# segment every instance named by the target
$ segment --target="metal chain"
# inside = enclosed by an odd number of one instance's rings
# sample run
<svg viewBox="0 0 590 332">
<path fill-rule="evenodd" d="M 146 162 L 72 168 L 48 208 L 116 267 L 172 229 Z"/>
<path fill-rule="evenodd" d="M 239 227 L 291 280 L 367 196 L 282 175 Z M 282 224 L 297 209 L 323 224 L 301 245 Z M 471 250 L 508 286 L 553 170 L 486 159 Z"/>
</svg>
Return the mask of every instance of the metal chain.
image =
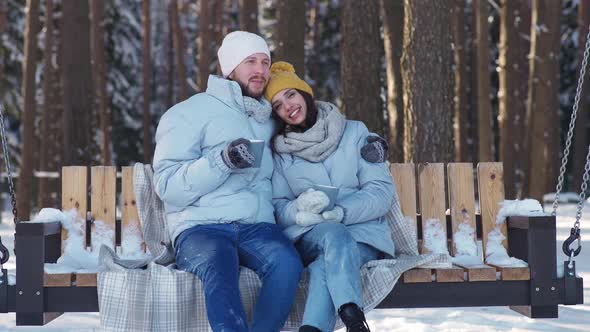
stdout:
<svg viewBox="0 0 590 332">
<path fill-rule="evenodd" d="M 4 160 L 6 168 L 7 176 L 11 198 L 12 210 L 14 219 L 13 220 L 16 225 L 19 221 L 18 220 L 18 215 L 16 197 L 12 176 L 10 162 L 8 154 L 8 147 L 6 139 L 5 127 L 4 116 L 4 107 L 0 102 L 0 135 L 3 151 Z"/>
<path fill-rule="evenodd" d="M 571 143 L 575 125 L 583 84 L 590 51 L 590 25 L 586 39 L 585 49 L 579 75 L 576 93 L 568 132 L 564 152 L 562 159 L 556 190 L 555 199 L 553 203 L 553 210 L 552 215 L 555 216 L 557 211 L 559 198 L 563 185 L 567 161 L 569 155 Z"/>
<path fill-rule="evenodd" d="M 590 144 L 587 155 L 584 173 L 583 175 L 583 179 L 581 187 L 581 191 L 579 195 L 579 200 L 576 215 L 576 219 L 574 225 L 574 229 L 579 229 L 581 216 L 582 214 L 582 209 L 586 199 L 586 193 L 588 182 L 590 175 Z"/>
</svg>

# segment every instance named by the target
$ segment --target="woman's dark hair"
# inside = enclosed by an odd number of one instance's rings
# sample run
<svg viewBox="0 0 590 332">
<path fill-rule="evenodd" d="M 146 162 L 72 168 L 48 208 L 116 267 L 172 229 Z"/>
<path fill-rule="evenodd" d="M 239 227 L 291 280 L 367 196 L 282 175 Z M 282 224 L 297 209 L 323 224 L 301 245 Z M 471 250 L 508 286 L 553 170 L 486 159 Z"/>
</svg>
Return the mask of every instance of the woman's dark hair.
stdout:
<svg viewBox="0 0 590 332">
<path fill-rule="evenodd" d="M 307 110 L 306 119 L 301 125 L 297 126 L 289 126 L 273 111 L 272 116 L 275 120 L 276 127 L 273 135 L 271 139 L 271 149 L 273 153 L 277 154 L 277 151 L 275 150 L 274 143 L 277 136 L 283 135 L 287 132 L 304 132 L 315 124 L 317 119 L 317 108 L 314 99 L 312 95 L 304 91 L 298 89 L 294 89 L 300 94 L 301 94 L 305 102 Z"/>
</svg>

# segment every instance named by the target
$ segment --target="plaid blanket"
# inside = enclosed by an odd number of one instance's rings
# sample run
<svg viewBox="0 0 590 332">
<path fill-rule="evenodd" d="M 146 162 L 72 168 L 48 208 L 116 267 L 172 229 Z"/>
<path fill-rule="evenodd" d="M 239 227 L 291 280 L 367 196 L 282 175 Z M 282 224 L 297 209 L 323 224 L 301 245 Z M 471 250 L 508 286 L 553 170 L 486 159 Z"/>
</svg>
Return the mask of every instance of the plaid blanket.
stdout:
<svg viewBox="0 0 590 332">
<path fill-rule="evenodd" d="M 101 327 L 107 331 L 211 331 L 207 318 L 201 281 L 193 275 L 174 268 L 174 254 L 166 225 L 163 205 L 153 190 L 152 181 L 153 172 L 150 165 L 136 164 L 134 170 L 134 187 L 142 230 L 147 247 L 155 258 L 150 261 L 136 261 L 122 260 L 108 247 L 101 248 L 99 260 L 101 269 L 97 281 Z M 396 245 L 396 259 L 371 261 L 364 265 L 361 271 L 363 290 L 363 305 L 366 312 L 374 308 L 388 295 L 403 272 L 424 264 L 449 264 L 447 255 L 418 255 L 415 229 L 402 215 L 397 196 L 387 217 L 392 229 L 392 237 Z M 240 275 L 240 288 L 241 298 L 249 320 L 251 317 L 255 301 L 261 285 L 257 275 L 251 270 L 242 267 Z M 296 330 L 301 324 L 307 292 L 308 276 L 304 273 L 298 288 L 294 305 L 283 330 Z M 339 319 L 336 328 L 343 327 L 342 323 Z"/>
</svg>

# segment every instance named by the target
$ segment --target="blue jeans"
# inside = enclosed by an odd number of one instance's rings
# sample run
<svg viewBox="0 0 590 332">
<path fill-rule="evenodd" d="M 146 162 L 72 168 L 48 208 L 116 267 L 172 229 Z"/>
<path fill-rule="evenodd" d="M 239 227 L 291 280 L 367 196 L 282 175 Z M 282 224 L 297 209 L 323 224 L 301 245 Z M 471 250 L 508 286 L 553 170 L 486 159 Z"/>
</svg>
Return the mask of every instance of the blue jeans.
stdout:
<svg viewBox="0 0 590 332">
<path fill-rule="evenodd" d="M 311 325 L 323 331 L 333 331 L 336 318 L 336 311 L 344 304 L 353 302 L 362 308 L 362 288 L 360 274 L 360 269 L 364 263 L 378 258 L 379 254 L 378 250 L 366 244 L 356 242 L 343 224 L 322 223 L 315 226 L 309 231 L 296 243 L 296 247 L 309 270 L 309 288 L 303 318 L 303 325 Z"/>
<path fill-rule="evenodd" d="M 228 332 L 255 331 L 266 332 L 279 331 L 287 318 L 293 303 L 297 287 L 303 267 L 300 258 L 291 242 L 283 235 L 279 226 L 267 223 L 245 224 L 235 222 L 228 224 L 199 225 L 183 231 L 176 239 L 176 263 L 178 268 L 197 275 L 202 281 L 208 317 L 212 330 Z M 262 283 L 262 287 L 256 301 L 250 331 L 240 297 L 239 288 L 239 275 L 240 265 L 250 268 L 257 273 Z"/>
</svg>

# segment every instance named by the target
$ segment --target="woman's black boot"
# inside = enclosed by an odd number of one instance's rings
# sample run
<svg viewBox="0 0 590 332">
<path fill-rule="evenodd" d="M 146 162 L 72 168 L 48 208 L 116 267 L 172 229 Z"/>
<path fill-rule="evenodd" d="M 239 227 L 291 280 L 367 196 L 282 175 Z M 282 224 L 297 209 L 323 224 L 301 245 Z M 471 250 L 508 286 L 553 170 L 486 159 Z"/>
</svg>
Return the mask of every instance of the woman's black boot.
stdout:
<svg viewBox="0 0 590 332">
<path fill-rule="evenodd" d="M 304 325 L 300 327 L 298 331 L 301 332 L 321 332 L 321 330 L 315 327 L 308 325 Z"/>
<path fill-rule="evenodd" d="M 339 308 L 338 313 L 341 319 L 347 328 L 347 332 L 371 332 L 365 318 L 363 311 L 354 303 L 348 303 L 343 305 Z"/>
</svg>

